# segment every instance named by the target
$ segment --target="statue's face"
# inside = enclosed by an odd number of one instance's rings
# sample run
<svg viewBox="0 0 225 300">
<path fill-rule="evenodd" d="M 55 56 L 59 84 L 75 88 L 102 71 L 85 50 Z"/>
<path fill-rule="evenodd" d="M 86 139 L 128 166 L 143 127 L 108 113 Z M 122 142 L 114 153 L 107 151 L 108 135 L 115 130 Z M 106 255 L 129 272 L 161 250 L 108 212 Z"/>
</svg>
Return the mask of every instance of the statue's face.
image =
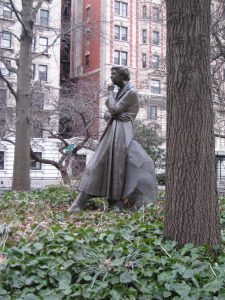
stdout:
<svg viewBox="0 0 225 300">
<path fill-rule="evenodd" d="M 122 82 L 123 82 L 123 78 L 116 70 L 112 70 L 111 73 L 111 79 L 113 83 L 113 84 L 118 85 Z"/>
</svg>

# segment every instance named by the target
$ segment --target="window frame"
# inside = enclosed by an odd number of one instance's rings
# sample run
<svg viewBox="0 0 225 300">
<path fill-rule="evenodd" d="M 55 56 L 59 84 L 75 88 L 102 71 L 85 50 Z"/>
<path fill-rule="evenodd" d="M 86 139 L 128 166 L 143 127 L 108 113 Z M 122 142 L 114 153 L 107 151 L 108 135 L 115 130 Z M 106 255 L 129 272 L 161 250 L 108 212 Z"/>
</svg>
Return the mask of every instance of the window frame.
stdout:
<svg viewBox="0 0 225 300">
<path fill-rule="evenodd" d="M 161 81 L 158 79 L 151 79 L 150 82 L 150 93 L 156 95 L 160 95 L 161 93 Z M 158 85 L 157 86 L 153 84 L 152 83 L 154 82 L 156 83 L 157 81 Z"/>
<path fill-rule="evenodd" d="M 160 59 L 159 55 L 155 54 L 152 56 L 152 67 L 155 69 L 159 69 L 160 65 Z M 158 58 L 155 60 L 154 62 L 154 58 Z"/>
<path fill-rule="evenodd" d="M 120 51 L 118 50 L 114 50 L 113 56 L 113 60 L 115 65 L 120 65 Z M 118 55 L 118 57 L 115 56 L 116 52 Z M 115 61 L 115 58 L 117 60 L 118 58 L 118 62 Z"/>
<path fill-rule="evenodd" d="M 127 66 L 128 62 L 128 52 L 126 51 L 121 51 L 121 62 L 120 62 L 122 66 Z M 125 55 L 125 62 L 126 62 L 124 65 L 123 60 L 124 60 L 123 55 Z"/>
<path fill-rule="evenodd" d="M 121 2 L 121 16 L 124 17 L 128 17 L 128 3 L 124 2 Z M 124 9 L 125 6 L 125 10 Z M 125 15 L 124 13 L 125 12 Z"/>
<path fill-rule="evenodd" d="M 120 15 L 120 3 L 122 2 L 118 1 L 115 1 L 114 4 L 114 14 L 118 16 Z"/>
<path fill-rule="evenodd" d="M 1 73 L 2 71 L 3 76 L 8 77 L 12 76 L 11 75 L 11 73 L 7 68 L 5 64 L 3 64 L 3 62 L 0 64 L 4 65 L 4 68 L 1 68 Z M 10 67 L 11 67 L 11 61 L 12 63 L 11 59 L 5 59 L 6 62 L 8 62 Z"/>
<path fill-rule="evenodd" d="M 147 18 L 147 6 L 146 5 L 142 5 L 142 18 L 145 19 Z"/>
<path fill-rule="evenodd" d="M 147 29 L 142 29 L 142 43 L 145 44 L 147 43 Z"/>
<path fill-rule="evenodd" d="M 4 151 L 0 151 L 0 168 L 1 172 L 3 170 L 5 170 L 5 152 Z M 3 159 L 1 158 L 3 157 Z M 2 159 L 2 162 L 1 160 Z"/>
<path fill-rule="evenodd" d="M 147 68 L 147 54 L 146 53 L 142 53 L 142 68 Z"/>
<path fill-rule="evenodd" d="M 127 2 L 119 1 L 115 0 L 114 3 L 114 15 L 124 17 L 128 17 L 128 4 Z"/>
<path fill-rule="evenodd" d="M 153 22 L 159 22 L 160 20 L 160 11 L 159 7 L 155 6 L 152 8 L 152 18 Z"/>
<path fill-rule="evenodd" d="M 39 64 L 38 68 L 38 72 L 39 80 L 42 81 L 47 82 L 48 80 L 48 65 Z M 42 79 L 40 75 L 41 73 L 44 74 L 44 72 L 42 72 L 40 71 L 40 67 L 45 67 L 46 72 L 45 73 L 46 74 L 45 79 Z"/>
<path fill-rule="evenodd" d="M 120 26 L 118 25 L 114 25 L 114 39 L 116 40 L 120 40 Z"/>
<path fill-rule="evenodd" d="M 40 25 L 45 27 L 49 26 L 49 10 L 45 9 L 40 9 L 40 14 L 39 23 Z M 47 12 L 47 18 L 42 16 L 43 11 L 44 12 Z"/>
<path fill-rule="evenodd" d="M 48 38 L 43 36 L 40 36 L 39 39 L 39 49 L 42 54 L 42 52 L 46 54 L 48 53 Z M 41 45 L 41 41 L 42 41 L 44 40 L 46 41 L 46 45 L 42 44 Z"/>
<path fill-rule="evenodd" d="M 121 27 L 121 31 L 120 29 L 121 35 L 121 41 L 127 41 L 128 39 L 128 27 L 122 26 Z M 123 31 L 123 30 L 125 30 L 124 34 Z M 123 38 L 124 36 L 125 38 L 126 39 Z"/>
<path fill-rule="evenodd" d="M 3 7 L 3 18 L 8 19 L 12 19 L 12 9 L 9 8 L 9 6 L 11 6 L 9 2 L 6 2 L 4 6 Z"/>
<path fill-rule="evenodd" d="M 152 120 L 157 120 L 158 117 L 157 112 L 158 108 L 157 110 L 157 106 L 153 105 L 149 106 L 147 108 L 147 119 Z"/>
<path fill-rule="evenodd" d="M 85 68 L 88 69 L 90 68 L 90 54 L 86 54 L 88 55 L 85 55 Z"/>
<path fill-rule="evenodd" d="M 158 46 L 160 43 L 160 32 L 155 30 L 153 30 L 152 40 L 152 44 L 156 46 Z"/>
<path fill-rule="evenodd" d="M 1 48 L 11 49 L 12 47 L 12 33 L 8 31 L 2 31 L 1 34 L 2 34 L 1 39 Z M 3 41 L 8 41 L 9 45 L 3 45 Z M 9 37 L 9 39 L 5 39 L 4 36 L 4 35 L 8 35 Z"/>
</svg>

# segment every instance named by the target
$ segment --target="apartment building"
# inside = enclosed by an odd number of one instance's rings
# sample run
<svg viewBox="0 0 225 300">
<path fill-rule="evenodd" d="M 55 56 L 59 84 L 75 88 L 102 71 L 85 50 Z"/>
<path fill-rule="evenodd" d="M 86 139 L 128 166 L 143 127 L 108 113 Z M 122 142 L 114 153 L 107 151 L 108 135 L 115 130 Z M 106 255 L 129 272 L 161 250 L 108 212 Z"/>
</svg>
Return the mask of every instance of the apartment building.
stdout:
<svg viewBox="0 0 225 300">
<path fill-rule="evenodd" d="M 46 129 L 55 129 L 58 125 L 58 118 L 55 112 L 55 104 L 59 100 L 60 78 L 60 49 L 61 9 L 61 0 L 45 0 L 37 13 L 34 29 L 34 35 L 32 47 L 32 55 L 33 57 L 31 69 L 33 90 L 32 93 L 32 137 L 31 144 L 34 151 L 43 158 L 58 160 L 59 156 L 58 148 L 59 144 L 57 140 L 49 139 L 49 135 L 48 131 L 43 131 L 39 128 L 45 126 Z M 0 42 L 0 55 L 1 59 L 0 66 L 1 72 L 16 91 L 16 74 L 8 70 L 7 65 L 16 68 L 16 63 L 19 53 L 19 44 L 18 37 L 20 37 L 21 25 L 10 5 L 9 1 L 5 0 L 0 6 L 0 27 L 1 31 Z M 0 80 L 0 126 L 1 138 L 7 137 L 13 141 L 14 122 L 15 110 L 15 100 L 4 82 Z M 13 144 L 0 140 L 0 187 L 10 187 L 12 180 L 14 149 Z M 35 161 L 31 161 L 31 186 L 35 187 L 58 182 L 60 181 L 61 177 L 59 173 L 53 166 L 45 165 Z M 19 12 L 22 7 L 21 1 L 16 0 L 14 3 Z M 34 1 L 35 6 L 38 1 Z"/>
<path fill-rule="evenodd" d="M 165 136 L 166 132 L 166 118 L 165 109 L 166 105 L 165 90 L 165 61 L 166 47 L 165 8 L 162 0 L 148 1 L 144 0 L 140 1 L 134 1 L 126 0 L 120 1 L 108 0 L 104 1 L 90 0 L 79 1 L 73 0 L 71 4 L 72 28 L 70 62 L 70 77 L 78 77 L 91 78 L 99 83 L 99 89 L 104 89 L 105 86 L 110 83 L 110 70 L 112 65 L 123 65 L 128 67 L 131 73 L 131 79 L 138 90 L 141 101 L 141 105 L 138 117 L 142 121 L 155 127 L 158 131 L 160 135 Z M 101 117 L 105 109 L 104 103 L 106 98 L 102 97 L 99 104 Z"/>
</svg>

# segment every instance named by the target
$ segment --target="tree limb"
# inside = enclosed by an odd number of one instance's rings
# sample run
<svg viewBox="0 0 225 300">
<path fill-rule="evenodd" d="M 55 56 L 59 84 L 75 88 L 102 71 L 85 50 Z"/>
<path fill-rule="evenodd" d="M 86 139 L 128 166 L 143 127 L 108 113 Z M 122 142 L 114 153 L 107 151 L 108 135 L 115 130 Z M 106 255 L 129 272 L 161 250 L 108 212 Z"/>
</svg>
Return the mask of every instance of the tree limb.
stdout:
<svg viewBox="0 0 225 300">
<path fill-rule="evenodd" d="M 21 24 L 25 31 L 27 31 L 27 29 L 20 16 L 17 9 L 16 8 L 14 2 L 13 4 L 13 0 L 8 0 L 10 1 L 10 5 L 12 6 L 13 11 L 15 14 L 17 19 Z"/>
<path fill-rule="evenodd" d="M 43 0 L 39 0 L 33 11 L 33 16 L 34 20 L 36 16 L 38 12 L 38 11 L 42 5 L 43 4 Z"/>
<path fill-rule="evenodd" d="M 6 79 L 2 73 L 1 68 L 0 70 L 0 79 L 1 79 L 5 82 L 11 93 L 12 93 L 16 100 L 17 102 L 17 94 L 13 88 L 10 82 Z"/>
</svg>

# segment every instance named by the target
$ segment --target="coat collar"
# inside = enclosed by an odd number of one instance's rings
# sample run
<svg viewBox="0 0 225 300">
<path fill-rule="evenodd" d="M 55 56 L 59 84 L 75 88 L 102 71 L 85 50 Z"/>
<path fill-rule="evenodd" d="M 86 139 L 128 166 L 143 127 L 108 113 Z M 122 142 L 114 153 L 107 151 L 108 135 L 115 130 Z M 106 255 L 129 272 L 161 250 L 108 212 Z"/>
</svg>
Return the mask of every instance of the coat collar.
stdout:
<svg viewBox="0 0 225 300">
<path fill-rule="evenodd" d="M 132 88 L 133 86 L 129 80 L 125 85 L 122 90 L 120 88 L 119 90 L 116 97 L 117 100 L 121 98 L 127 91 L 128 90 Z"/>
</svg>

